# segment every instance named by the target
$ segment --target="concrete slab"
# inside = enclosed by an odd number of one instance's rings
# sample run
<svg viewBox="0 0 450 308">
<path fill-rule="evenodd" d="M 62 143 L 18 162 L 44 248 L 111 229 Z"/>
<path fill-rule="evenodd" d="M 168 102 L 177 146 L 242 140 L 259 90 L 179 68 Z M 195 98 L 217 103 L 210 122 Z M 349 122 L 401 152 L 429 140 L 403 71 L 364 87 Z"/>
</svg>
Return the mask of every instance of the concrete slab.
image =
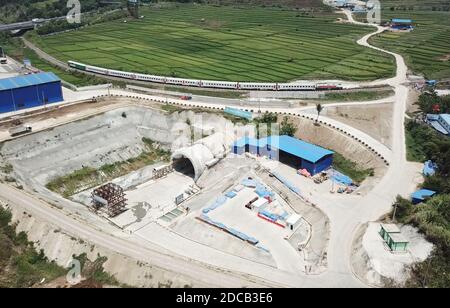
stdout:
<svg viewBox="0 0 450 308">
<path fill-rule="evenodd" d="M 376 284 L 380 284 L 382 277 L 392 279 L 398 283 L 402 283 L 408 276 L 407 267 L 413 263 L 425 260 L 432 250 L 433 245 L 425 240 L 423 236 L 418 233 L 417 229 L 410 226 L 405 226 L 400 229 L 403 236 L 410 242 L 407 252 L 397 253 L 391 252 L 379 234 L 380 223 L 369 223 L 362 240 L 362 246 L 368 257 L 368 270 L 365 278 L 372 283 Z"/>
<path fill-rule="evenodd" d="M 258 248 L 216 228 L 196 219 L 197 214 L 194 214 L 177 221 L 171 228 L 173 231 L 182 236 L 207 246 L 256 262 L 268 265 L 276 268 L 276 264 L 270 253 Z"/>
<path fill-rule="evenodd" d="M 304 262 L 299 253 L 292 247 L 288 241 L 284 239 L 291 232 L 286 229 L 269 222 L 258 217 L 256 212 L 247 209 L 244 205 L 258 195 L 252 189 L 244 188 L 235 198 L 228 200 L 226 204 L 212 211 L 208 215 L 210 218 L 255 238 L 259 240 L 259 244 L 270 251 L 279 269 L 291 272 L 299 272 L 304 270 Z M 282 199 L 275 196 L 276 199 Z"/>
<path fill-rule="evenodd" d="M 175 203 L 175 197 L 184 192 L 195 184 L 192 178 L 177 172 L 174 172 L 161 179 L 148 181 L 130 190 L 125 191 L 129 206 L 129 210 L 122 214 L 116 217 L 111 219 L 114 223 L 132 233 L 150 223 L 155 221 L 164 215 L 177 207 Z"/>
</svg>

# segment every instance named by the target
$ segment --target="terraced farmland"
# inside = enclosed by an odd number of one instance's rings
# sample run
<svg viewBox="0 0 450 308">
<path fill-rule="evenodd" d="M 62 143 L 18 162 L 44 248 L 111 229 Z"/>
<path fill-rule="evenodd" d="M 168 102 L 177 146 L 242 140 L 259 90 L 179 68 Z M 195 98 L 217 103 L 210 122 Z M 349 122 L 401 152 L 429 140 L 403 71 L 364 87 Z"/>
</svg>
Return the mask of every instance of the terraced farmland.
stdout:
<svg viewBox="0 0 450 308">
<path fill-rule="evenodd" d="M 145 18 L 124 23 L 123 20 L 87 27 L 81 30 L 38 38 L 37 42 L 44 50 L 62 60 L 75 60 L 93 65 L 122 70 L 188 78 L 245 81 L 284 81 L 311 78 L 333 78 L 359 80 L 368 80 L 391 76 L 394 70 L 393 60 L 390 56 L 356 45 L 355 40 L 374 29 L 335 23 L 337 15 L 322 12 L 313 14 L 295 10 L 257 7 L 249 8 L 205 6 L 195 5 L 181 5 L 177 7 L 165 8 L 148 8 L 141 11 Z"/>
<path fill-rule="evenodd" d="M 446 79 L 450 78 L 450 11 L 443 11 L 445 8 L 442 3 L 446 3 L 448 9 L 450 2 L 439 0 L 418 3 L 414 0 L 392 1 L 382 1 L 386 9 L 382 12 L 382 16 L 385 21 L 395 18 L 410 18 L 414 20 L 416 27 L 414 31 L 410 33 L 399 33 L 387 32 L 371 39 L 371 41 L 374 45 L 400 53 L 404 56 L 409 68 L 416 73 L 424 74 L 427 79 Z M 401 4 L 406 5 L 406 9 L 391 10 L 391 7 Z M 426 4 L 429 4 L 428 10 L 424 10 Z M 431 10 L 434 6 L 436 11 Z"/>
</svg>

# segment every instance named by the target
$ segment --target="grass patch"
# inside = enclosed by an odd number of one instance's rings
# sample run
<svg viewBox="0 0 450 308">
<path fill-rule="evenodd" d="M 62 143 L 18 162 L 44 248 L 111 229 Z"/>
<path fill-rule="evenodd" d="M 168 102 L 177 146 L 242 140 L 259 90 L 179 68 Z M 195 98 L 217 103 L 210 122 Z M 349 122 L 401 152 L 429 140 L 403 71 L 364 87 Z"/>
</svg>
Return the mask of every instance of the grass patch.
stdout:
<svg viewBox="0 0 450 308">
<path fill-rule="evenodd" d="M 13 167 L 10 163 L 6 163 L 6 164 L 0 167 L 0 171 L 6 174 L 9 174 L 13 172 Z"/>
<path fill-rule="evenodd" d="M 170 113 L 180 112 L 187 111 L 192 111 L 196 113 L 206 113 L 215 114 L 219 115 L 235 124 L 236 124 L 240 123 L 245 125 L 249 123 L 250 123 L 247 119 L 227 114 L 220 110 L 212 110 L 210 109 L 197 107 L 193 108 L 184 108 L 169 104 L 165 104 L 161 106 L 161 109 Z"/>
<path fill-rule="evenodd" d="M 424 152 L 424 148 L 422 143 L 420 143 L 420 142 L 411 129 L 408 129 L 408 125 L 406 125 L 405 133 L 407 158 L 408 161 L 417 162 L 425 162 L 426 158 L 426 156 Z"/>
<path fill-rule="evenodd" d="M 339 15 L 324 9 L 317 9 L 305 14 L 294 9 L 244 5 L 234 6 L 179 4 L 170 6 L 152 7 L 143 7 L 140 12 L 146 17 L 138 20 L 130 20 L 125 24 L 122 19 L 85 27 L 79 30 L 39 37 L 33 39 L 41 48 L 53 56 L 63 61 L 73 60 L 88 64 L 114 69 L 160 75 L 185 78 L 242 81 L 265 81 L 280 82 L 306 78 L 366 80 L 392 76 L 395 70 L 393 57 L 358 45 L 354 41 L 372 31 L 372 27 L 359 26 L 334 22 Z"/>
<path fill-rule="evenodd" d="M 55 263 L 48 260 L 42 251 L 37 252 L 32 243 L 28 241 L 27 236 L 24 232 L 16 233 L 16 226 L 11 224 L 11 220 L 12 216 L 10 212 L 0 207 L 0 288 L 23 288 L 30 287 L 38 283 L 44 278 L 48 282 L 65 274 L 66 270 Z"/>
<path fill-rule="evenodd" d="M 99 77 L 84 74 L 79 72 L 71 71 L 67 71 L 53 65 L 46 61 L 42 59 L 32 50 L 25 47 L 22 42 L 19 38 L 10 38 L 5 42 L 3 47 L 5 48 L 7 54 L 18 61 L 22 63 L 24 59 L 30 59 L 32 66 L 42 71 L 55 73 L 58 77 L 65 81 L 78 87 L 100 84 L 106 83 L 105 79 L 97 78 Z"/>
<path fill-rule="evenodd" d="M 220 113 L 224 118 L 230 121 L 234 124 L 241 124 L 246 125 L 250 123 L 250 121 L 244 118 L 242 118 L 228 114 L 222 113 Z"/>
<path fill-rule="evenodd" d="M 89 260 L 85 252 L 77 256 L 73 256 L 74 259 L 79 261 L 81 266 L 81 274 L 84 280 L 74 287 L 83 288 L 102 287 L 103 285 L 121 287 L 130 287 L 126 285 L 119 282 L 114 276 L 110 274 L 105 271 L 103 265 L 108 259 L 107 257 L 98 255 L 94 261 Z"/>
<path fill-rule="evenodd" d="M 447 79 L 450 74 L 450 62 L 448 57 L 450 53 L 450 14 L 448 1 L 441 1 L 441 6 L 438 5 L 437 1 L 426 0 L 419 2 L 415 0 L 405 0 L 401 2 L 390 0 L 383 3 L 381 15 L 384 21 L 388 21 L 392 18 L 406 18 L 413 19 L 416 28 L 410 33 L 386 32 L 371 38 L 370 42 L 376 46 L 387 49 L 391 51 L 399 53 L 404 56 L 407 65 L 415 74 L 423 74 L 428 79 Z"/>
<path fill-rule="evenodd" d="M 363 182 L 368 176 L 374 176 L 374 169 L 372 168 L 365 169 L 360 167 L 354 162 L 346 158 L 342 155 L 335 152 L 333 160 L 333 167 L 338 171 L 350 177 L 355 183 L 359 184 Z"/>
<path fill-rule="evenodd" d="M 326 93 L 324 98 L 319 100 L 330 101 L 348 102 L 351 101 L 367 101 L 376 100 L 388 97 L 394 95 L 394 90 L 380 90 L 382 91 L 372 90 L 373 91 L 367 90 L 369 91 L 342 92 L 338 92 Z"/>
<path fill-rule="evenodd" d="M 410 120 L 405 123 L 405 127 L 407 158 L 409 161 L 420 162 L 425 162 L 430 153 L 434 148 L 433 144 L 446 141 L 446 137 L 441 135 L 433 129 L 423 124 Z"/>
<path fill-rule="evenodd" d="M 156 147 L 153 141 L 143 138 L 146 148 L 139 156 L 111 164 L 106 164 L 97 169 L 89 167 L 85 167 L 75 171 L 67 175 L 56 178 L 46 184 L 47 189 L 60 194 L 64 197 L 67 198 L 77 193 L 82 190 L 92 188 L 118 177 L 125 175 L 131 172 L 160 161 L 169 161 L 170 156 L 170 152 L 164 150 Z"/>
<path fill-rule="evenodd" d="M 163 104 L 165 105 L 161 106 L 161 109 L 167 112 L 172 113 L 186 111 L 189 109 L 184 109 L 175 105 L 167 104 Z"/>
<path fill-rule="evenodd" d="M 399 222 L 405 224 L 410 224 L 418 228 L 420 232 L 424 234 L 428 241 L 432 242 L 435 246 L 434 250 L 427 260 L 414 264 L 410 267 L 411 271 L 411 275 L 404 286 L 412 288 L 448 288 L 450 285 L 450 222 L 450 194 L 442 194 L 429 199 L 423 203 L 418 205 L 414 205 L 408 200 L 397 196 L 396 207 L 397 207 L 395 219 Z M 388 216 L 392 217 L 392 213 Z"/>
</svg>

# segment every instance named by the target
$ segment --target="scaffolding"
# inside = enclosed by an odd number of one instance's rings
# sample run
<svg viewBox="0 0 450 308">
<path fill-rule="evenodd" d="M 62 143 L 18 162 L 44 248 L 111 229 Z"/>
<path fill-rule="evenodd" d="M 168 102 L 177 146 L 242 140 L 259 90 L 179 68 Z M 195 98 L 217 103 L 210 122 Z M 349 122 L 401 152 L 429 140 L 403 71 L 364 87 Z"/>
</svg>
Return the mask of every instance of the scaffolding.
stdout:
<svg viewBox="0 0 450 308">
<path fill-rule="evenodd" d="M 157 167 L 153 169 L 152 179 L 156 180 L 168 175 L 170 173 L 174 171 L 173 163 L 168 165 L 165 165 Z"/>
<path fill-rule="evenodd" d="M 109 217 L 114 217 L 123 212 L 127 204 L 124 191 L 118 184 L 109 183 L 96 189 L 92 193 L 92 205 L 96 211 L 100 210 L 101 208 L 105 208 L 107 213 Z"/>
</svg>

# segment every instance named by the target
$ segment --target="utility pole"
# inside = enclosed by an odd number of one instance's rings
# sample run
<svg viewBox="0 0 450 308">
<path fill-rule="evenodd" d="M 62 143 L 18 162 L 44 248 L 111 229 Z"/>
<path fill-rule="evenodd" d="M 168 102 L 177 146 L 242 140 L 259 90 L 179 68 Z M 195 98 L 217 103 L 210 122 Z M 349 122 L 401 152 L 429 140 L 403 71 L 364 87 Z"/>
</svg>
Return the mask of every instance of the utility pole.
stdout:
<svg viewBox="0 0 450 308">
<path fill-rule="evenodd" d="M 331 179 L 332 183 L 332 187 L 331 191 L 332 193 L 336 192 L 334 190 L 335 182 L 334 177 L 335 173 L 333 168 L 331 173 L 332 173 Z"/>
<path fill-rule="evenodd" d="M 394 208 L 392 220 L 395 221 L 395 217 L 397 208 L 397 202 L 394 203 Z"/>
</svg>

